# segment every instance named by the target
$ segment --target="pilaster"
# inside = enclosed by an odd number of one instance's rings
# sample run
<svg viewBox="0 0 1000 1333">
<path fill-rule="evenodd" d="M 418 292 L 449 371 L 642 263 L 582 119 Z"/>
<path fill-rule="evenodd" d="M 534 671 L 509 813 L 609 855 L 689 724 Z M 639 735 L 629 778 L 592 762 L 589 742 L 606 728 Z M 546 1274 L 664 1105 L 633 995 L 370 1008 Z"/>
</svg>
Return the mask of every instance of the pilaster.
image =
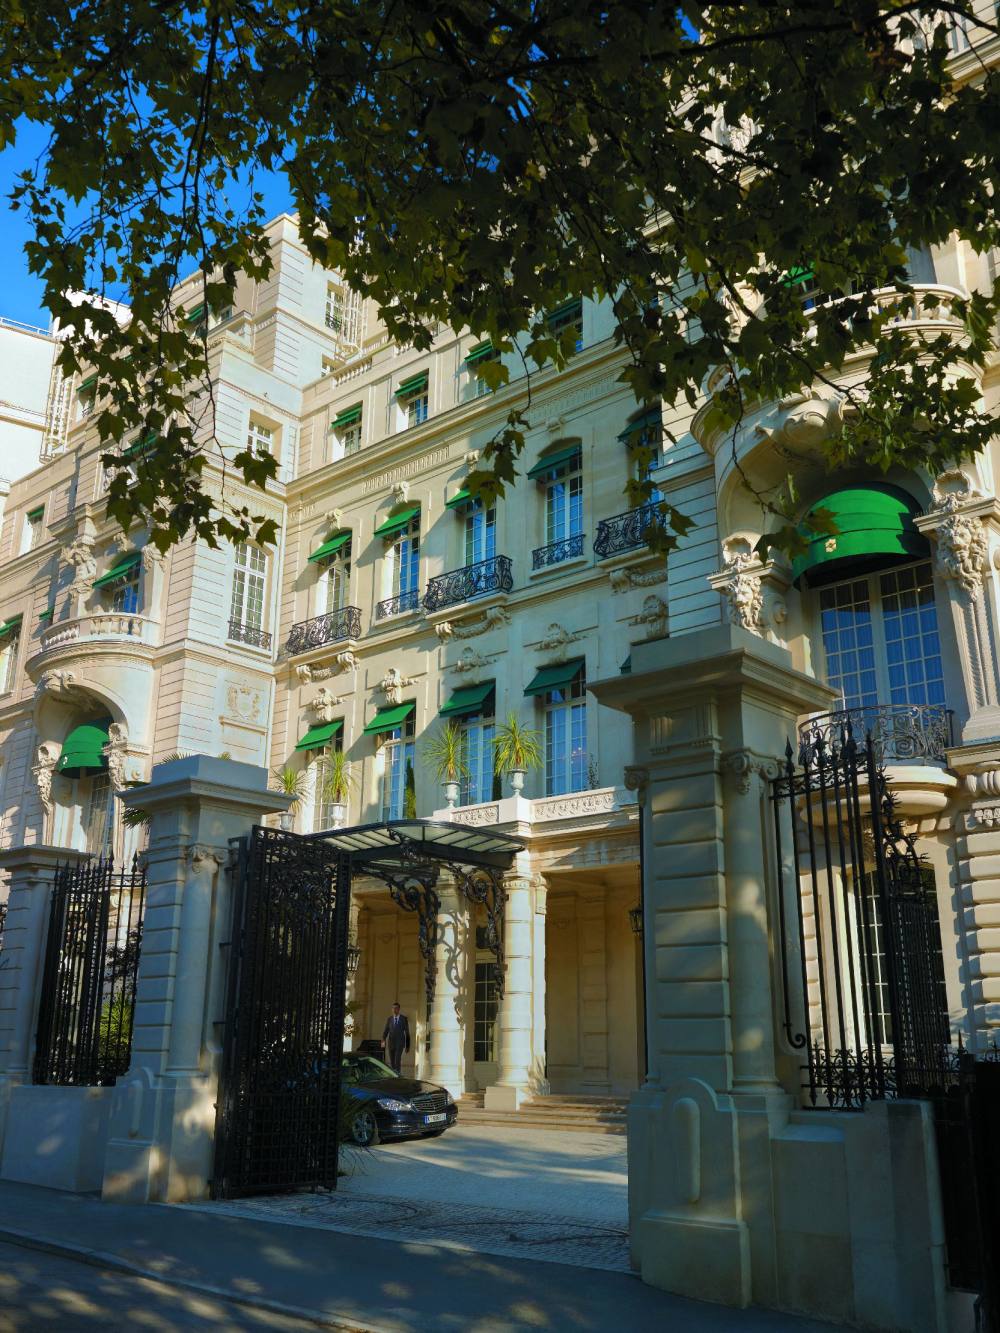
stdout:
<svg viewBox="0 0 1000 1333">
<path fill-rule="evenodd" d="M 533 1054 L 533 1007 L 532 1003 L 534 930 L 531 879 L 527 852 L 518 853 L 514 869 L 507 877 L 503 936 L 505 968 L 504 988 L 499 1017 L 499 1058 L 496 1084 L 486 1089 L 484 1103 L 488 1109 L 516 1110 L 531 1090 Z"/>
</svg>

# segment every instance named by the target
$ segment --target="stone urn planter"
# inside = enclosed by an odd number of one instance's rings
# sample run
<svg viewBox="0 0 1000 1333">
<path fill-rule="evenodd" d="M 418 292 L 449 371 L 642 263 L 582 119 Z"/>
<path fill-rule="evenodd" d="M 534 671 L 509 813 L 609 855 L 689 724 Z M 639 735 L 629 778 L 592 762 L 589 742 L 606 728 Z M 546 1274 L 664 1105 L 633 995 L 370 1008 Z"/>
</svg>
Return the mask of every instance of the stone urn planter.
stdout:
<svg viewBox="0 0 1000 1333">
<path fill-rule="evenodd" d="M 509 776 L 512 790 L 515 796 L 519 796 L 522 794 L 525 782 L 527 769 L 510 769 Z"/>
<path fill-rule="evenodd" d="M 329 805 L 332 827 L 336 829 L 344 827 L 346 820 L 346 815 L 347 807 L 345 802 L 341 802 L 333 801 Z"/>
<path fill-rule="evenodd" d="M 454 809 L 458 802 L 460 791 L 460 783 L 457 781 L 445 781 L 443 784 L 445 794 L 447 809 Z"/>
</svg>

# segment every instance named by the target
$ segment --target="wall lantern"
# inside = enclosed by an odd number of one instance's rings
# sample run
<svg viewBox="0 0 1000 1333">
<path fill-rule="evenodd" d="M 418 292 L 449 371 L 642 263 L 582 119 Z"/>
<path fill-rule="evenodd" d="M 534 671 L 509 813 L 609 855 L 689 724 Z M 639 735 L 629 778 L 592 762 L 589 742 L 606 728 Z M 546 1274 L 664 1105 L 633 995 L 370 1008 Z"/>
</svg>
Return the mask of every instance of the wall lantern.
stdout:
<svg viewBox="0 0 1000 1333">
<path fill-rule="evenodd" d="M 628 912 L 632 933 L 638 937 L 643 936 L 643 906 L 641 902 L 636 905 Z"/>
</svg>

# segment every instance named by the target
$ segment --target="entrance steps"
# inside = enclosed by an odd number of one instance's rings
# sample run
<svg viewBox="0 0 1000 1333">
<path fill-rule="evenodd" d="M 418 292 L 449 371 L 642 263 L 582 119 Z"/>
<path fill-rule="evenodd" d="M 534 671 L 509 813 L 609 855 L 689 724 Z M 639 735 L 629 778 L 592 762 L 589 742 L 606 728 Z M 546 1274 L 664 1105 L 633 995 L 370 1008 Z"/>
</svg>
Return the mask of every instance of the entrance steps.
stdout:
<svg viewBox="0 0 1000 1333">
<path fill-rule="evenodd" d="M 481 1125 L 605 1134 L 626 1135 L 627 1098 L 595 1096 L 579 1094 L 537 1096 L 526 1100 L 517 1111 L 487 1110 L 484 1105 L 484 1092 L 467 1092 L 458 1099 L 459 1124 L 475 1126 Z"/>
</svg>

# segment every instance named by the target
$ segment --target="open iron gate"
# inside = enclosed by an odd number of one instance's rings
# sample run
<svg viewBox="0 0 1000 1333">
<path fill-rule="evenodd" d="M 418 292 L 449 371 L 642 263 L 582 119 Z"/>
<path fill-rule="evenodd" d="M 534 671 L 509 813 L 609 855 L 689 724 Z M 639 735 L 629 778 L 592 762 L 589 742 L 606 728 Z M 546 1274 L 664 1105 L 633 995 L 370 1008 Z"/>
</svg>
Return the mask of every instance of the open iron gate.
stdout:
<svg viewBox="0 0 1000 1333">
<path fill-rule="evenodd" d="M 350 889 L 350 858 L 326 843 L 275 829 L 256 827 L 240 844 L 234 896 L 232 943 L 218 1109 L 213 1197 L 233 1197 L 319 1186 L 335 1188 L 338 1163 L 338 1121 L 345 998 Z"/>
</svg>

